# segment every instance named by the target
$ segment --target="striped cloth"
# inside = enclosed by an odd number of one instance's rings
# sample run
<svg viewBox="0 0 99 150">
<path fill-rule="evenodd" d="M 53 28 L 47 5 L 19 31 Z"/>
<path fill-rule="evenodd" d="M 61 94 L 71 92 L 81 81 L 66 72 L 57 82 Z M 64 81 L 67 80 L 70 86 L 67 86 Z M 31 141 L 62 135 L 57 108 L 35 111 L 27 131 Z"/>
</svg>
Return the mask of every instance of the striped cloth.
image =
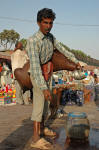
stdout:
<svg viewBox="0 0 99 150">
<path fill-rule="evenodd" d="M 34 78 L 36 83 L 40 88 L 41 90 L 48 89 L 47 83 L 46 82 L 42 74 L 41 65 L 44 64 L 49 61 L 52 57 L 54 48 L 56 48 L 58 50 L 68 58 L 73 61 L 73 62 L 78 63 L 78 62 L 73 54 L 67 51 L 60 43 L 60 42 L 57 41 L 54 36 L 50 33 L 47 35 L 45 36 L 40 30 L 37 32 L 31 37 L 27 40 L 27 45 L 26 50 L 28 54 L 30 61 L 30 72 L 33 77 Z"/>
</svg>

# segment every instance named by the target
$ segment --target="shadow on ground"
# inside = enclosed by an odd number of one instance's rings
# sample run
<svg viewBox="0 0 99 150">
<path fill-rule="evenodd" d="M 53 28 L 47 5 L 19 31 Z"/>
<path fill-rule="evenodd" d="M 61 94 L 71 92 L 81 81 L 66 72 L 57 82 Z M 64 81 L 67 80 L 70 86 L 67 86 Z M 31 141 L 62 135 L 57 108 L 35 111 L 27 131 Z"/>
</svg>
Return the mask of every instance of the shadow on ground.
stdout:
<svg viewBox="0 0 99 150">
<path fill-rule="evenodd" d="M 32 141 L 33 129 L 33 123 L 30 118 L 23 120 L 22 125 L 19 127 L 13 132 L 5 139 L 0 143 L 0 150 L 24 150 L 26 146 L 27 147 L 29 148 L 27 149 L 26 147 L 26 150 L 28 150 L 32 149 L 30 147 L 31 139 Z M 49 121 L 50 126 L 52 124 L 53 120 L 50 122 Z"/>
<path fill-rule="evenodd" d="M 20 127 L 12 133 L 4 140 L 2 142 L 0 145 L 0 150 L 21 150 L 23 149 L 25 145 L 32 136 L 33 128 L 32 122 L 29 117 L 28 119 L 24 120 L 21 127 Z"/>
<path fill-rule="evenodd" d="M 89 142 L 85 143 L 79 143 L 81 142 L 76 143 L 75 141 L 72 143 L 68 143 L 68 141 L 66 139 L 66 134 L 65 130 L 64 123 L 65 118 L 61 118 L 60 120 L 59 118 L 53 126 L 54 129 L 56 125 L 56 129 L 55 129 L 59 136 L 55 139 L 50 139 L 48 138 L 49 142 L 50 140 L 54 146 L 54 150 L 85 150 L 99 150 L 99 141 L 98 143 L 99 135 L 99 130 L 95 131 L 97 130 L 91 129 L 90 131 Z M 20 127 L 12 133 L 4 140 L 2 142 L 0 146 L 0 150 L 37 150 L 30 147 L 30 145 L 32 138 L 32 129 L 33 131 L 32 127 L 33 127 L 32 122 L 29 117 L 28 119 L 24 120 L 21 127 Z M 50 124 L 51 126 L 51 121 Z M 60 126 L 58 125 L 61 124 Z"/>
</svg>

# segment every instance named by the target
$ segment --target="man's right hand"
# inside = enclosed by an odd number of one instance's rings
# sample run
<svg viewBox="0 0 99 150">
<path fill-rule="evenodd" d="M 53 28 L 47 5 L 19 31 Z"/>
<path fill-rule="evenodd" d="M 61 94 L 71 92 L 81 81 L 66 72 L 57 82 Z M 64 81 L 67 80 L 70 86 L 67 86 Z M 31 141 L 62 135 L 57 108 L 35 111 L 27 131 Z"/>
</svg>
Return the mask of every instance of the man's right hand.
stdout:
<svg viewBox="0 0 99 150">
<path fill-rule="evenodd" d="M 49 90 L 47 89 L 48 90 L 43 90 L 43 95 L 44 93 L 45 100 L 50 100 L 48 101 L 52 102 L 52 96 Z"/>
</svg>

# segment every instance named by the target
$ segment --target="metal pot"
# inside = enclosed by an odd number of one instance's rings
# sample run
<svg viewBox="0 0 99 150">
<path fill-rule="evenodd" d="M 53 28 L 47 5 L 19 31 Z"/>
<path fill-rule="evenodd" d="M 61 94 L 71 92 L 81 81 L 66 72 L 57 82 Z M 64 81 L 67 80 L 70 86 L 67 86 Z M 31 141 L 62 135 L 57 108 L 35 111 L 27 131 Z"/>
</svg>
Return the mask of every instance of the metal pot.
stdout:
<svg viewBox="0 0 99 150">
<path fill-rule="evenodd" d="M 81 80 L 85 78 L 86 77 L 83 71 L 82 73 L 81 70 L 77 70 L 73 72 L 73 78 L 76 80 Z"/>
</svg>

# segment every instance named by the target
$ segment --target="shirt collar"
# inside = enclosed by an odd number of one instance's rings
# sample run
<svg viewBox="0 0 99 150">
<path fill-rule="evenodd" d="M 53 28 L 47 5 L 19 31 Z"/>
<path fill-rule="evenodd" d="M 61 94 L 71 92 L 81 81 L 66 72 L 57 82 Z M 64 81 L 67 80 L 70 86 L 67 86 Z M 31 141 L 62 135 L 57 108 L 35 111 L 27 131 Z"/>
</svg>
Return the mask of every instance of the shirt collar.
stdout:
<svg viewBox="0 0 99 150">
<path fill-rule="evenodd" d="M 39 30 L 38 32 L 39 36 L 42 40 L 51 36 L 49 35 L 51 34 L 45 35 Z"/>
<path fill-rule="evenodd" d="M 38 29 L 38 34 L 41 39 L 44 39 L 44 34 L 39 30 Z"/>
</svg>

